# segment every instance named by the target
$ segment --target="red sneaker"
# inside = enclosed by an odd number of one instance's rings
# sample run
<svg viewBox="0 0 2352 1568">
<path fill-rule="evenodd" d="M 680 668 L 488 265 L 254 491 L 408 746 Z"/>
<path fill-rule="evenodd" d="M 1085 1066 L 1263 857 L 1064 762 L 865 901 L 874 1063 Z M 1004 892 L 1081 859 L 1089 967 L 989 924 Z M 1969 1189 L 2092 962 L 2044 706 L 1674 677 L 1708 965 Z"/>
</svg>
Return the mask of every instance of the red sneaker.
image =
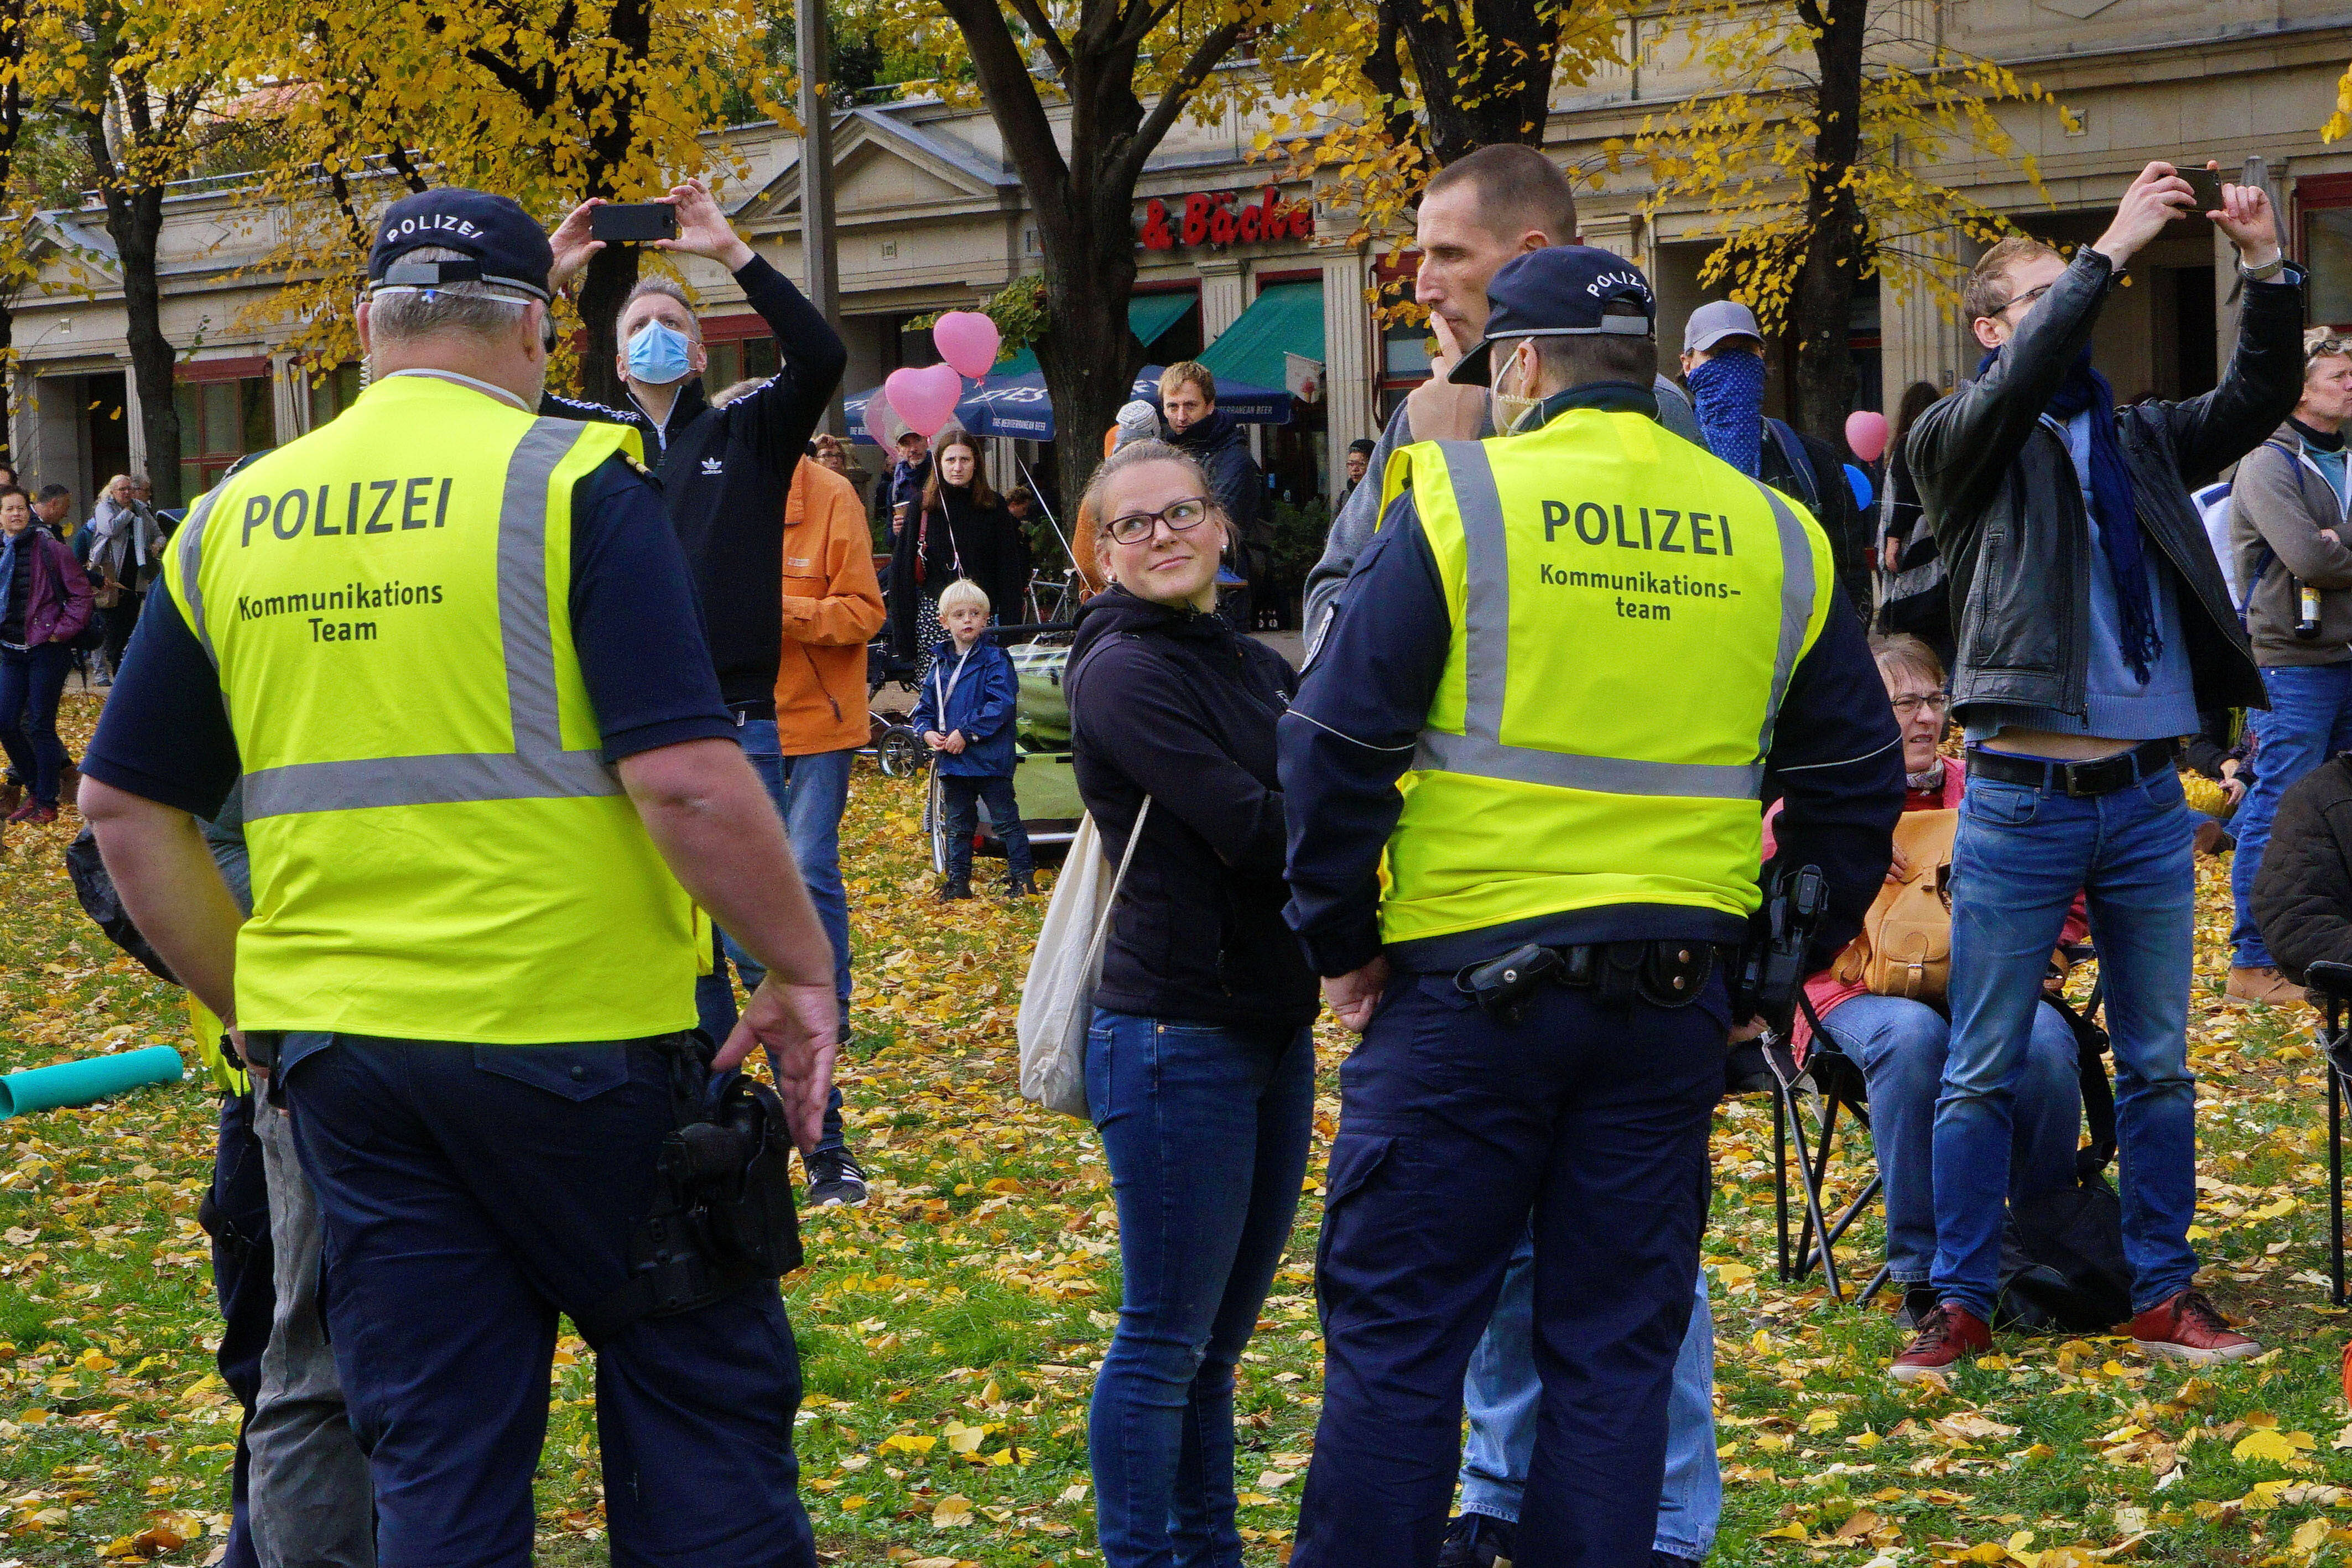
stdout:
<svg viewBox="0 0 2352 1568">
<path fill-rule="evenodd" d="M 43 823 L 54 821 L 57 815 L 57 808 L 44 805 L 36 800 L 28 798 L 5 819 L 8 823 Z"/>
<path fill-rule="evenodd" d="M 1942 1302 L 1921 1318 L 1917 1333 L 1905 1351 L 1895 1359 L 1889 1369 L 1891 1377 L 1906 1382 L 1948 1371 L 1958 1361 L 1992 1348 L 1989 1326 L 1952 1302 Z"/>
<path fill-rule="evenodd" d="M 2152 1354 L 2200 1364 L 2249 1358 L 2260 1353 L 2262 1346 L 2252 1338 L 2235 1333 L 2202 1291 L 2191 1287 L 2133 1318 L 2129 1330 L 2139 1349 Z"/>
</svg>

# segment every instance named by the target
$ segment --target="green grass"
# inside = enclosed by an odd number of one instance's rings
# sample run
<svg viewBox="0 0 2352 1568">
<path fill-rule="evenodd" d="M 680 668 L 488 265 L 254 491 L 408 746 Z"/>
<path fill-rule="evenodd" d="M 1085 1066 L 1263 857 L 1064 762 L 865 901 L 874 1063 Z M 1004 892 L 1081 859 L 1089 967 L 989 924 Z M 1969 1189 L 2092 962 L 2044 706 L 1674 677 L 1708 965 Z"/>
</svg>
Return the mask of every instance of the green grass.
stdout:
<svg viewBox="0 0 2352 1568">
<path fill-rule="evenodd" d="M 1769 1113 L 1760 1101 L 1726 1106 L 1714 1142 L 1719 1437 L 1729 1486 L 1719 1564 L 2000 1563 L 2074 1568 L 2137 1536 L 2123 1562 L 2252 1566 L 2342 1563 L 2352 1513 L 2326 1486 L 2352 1481 L 2336 1365 L 2345 1322 L 2324 1301 L 2324 1103 L 2302 1016 L 2241 1009 L 2218 999 L 2227 874 L 2208 866 L 2200 896 L 2200 988 L 2194 1006 L 2207 1285 L 2271 1347 L 2261 1360 L 2190 1377 L 2107 1338 L 2021 1340 L 1941 1386 L 1898 1388 L 1882 1372 L 1898 1342 L 1888 1310 L 1856 1312 L 1772 1279 Z M 1087 1127 L 1028 1107 L 1015 1092 L 1012 1021 L 1040 905 L 932 904 L 914 832 L 915 789 L 860 770 L 845 837 L 857 945 L 859 1040 L 845 1073 L 854 1141 L 875 1178 L 870 1206 L 804 1217 L 809 1266 L 786 1283 L 810 1393 L 798 1435 L 811 1517 L 831 1561 L 999 1565 L 1095 1563 L 1085 1446 L 1086 1394 L 1118 1297 L 1117 1232 L 1100 1147 Z M 0 1563 L 89 1563 L 104 1552 L 201 1563 L 219 1548 L 235 1414 L 209 1365 L 216 1324 L 196 1207 L 208 1176 L 214 1099 L 196 1081 L 0 1126 Z M 0 863 L 0 1069 L 109 1049 L 186 1041 L 176 994 L 118 955 L 79 913 L 58 856 L 77 823 L 69 814 L 53 828 L 13 831 Z M 1286 1556 L 1320 1388 L 1310 1269 L 1319 1203 L 1307 1194 L 1287 1261 L 1242 1369 L 1240 1479 L 1253 1563 Z M 540 1479 L 541 1559 L 558 1565 L 603 1560 L 589 1353 L 567 1335 L 551 1390 L 551 1431 Z M 1333 1117 L 1341 1039 L 1325 1025 L 1315 1184 Z M 2308 1436 L 2287 1462 L 2232 1451 L 2265 1430 Z M 1851 1278 L 1868 1278 L 1879 1238 L 1873 1219 L 1840 1255 Z M 1832 1173 L 1832 1196 L 1867 1178 L 1863 1149 Z M 74 698 L 68 720 L 86 728 L 94 709 Z"/>
</svg>

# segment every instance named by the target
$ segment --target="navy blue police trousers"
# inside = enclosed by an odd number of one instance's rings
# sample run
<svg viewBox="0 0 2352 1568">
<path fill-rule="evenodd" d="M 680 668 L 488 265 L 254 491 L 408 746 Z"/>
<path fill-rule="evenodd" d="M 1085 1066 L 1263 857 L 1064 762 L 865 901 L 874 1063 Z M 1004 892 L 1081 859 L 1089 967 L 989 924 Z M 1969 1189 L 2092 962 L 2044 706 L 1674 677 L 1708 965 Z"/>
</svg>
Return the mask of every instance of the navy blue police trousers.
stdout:
<svg viewBox="0 0 2352 1568">
<path fill-rule="evenodd" d="M 326 1227 L 324 1309 L 355 1435 L 368 1457 L 377 1505 L 379 1568 L 528 1568 L 535 1530 L 531 1483 L 544 1435 L 559 1312 L 590 1312 L 624 1283 L 631 1234 L 656 1197 L 657 1152 L 675 1123 L 666 1063 L 646 1040 L 570 1046 L 475 1046 L 339 1035 L 287 1035 L 279 1061 L 303 1166 L 317 1189 Z M 611 1557 L 622 1568 L 814 1568 L 814 1553 L 790 1439 L 802 1389 L 797 1353 L 776 1283 L 764 1281 L 697 1310 L 639 1320 L 592 1342 Z"/>
<path fill-rule="evenodd" d="M 1687 1007 L 1607 1006 L 1591 991 L 1545 988 L 1516 1025 L 1491 1019 L 1457 988 L 1454 976 L 1396 976 L 1342 1075 L 1342 1115 L 1328 1165 L 1318 1280 L 1326 1340 L 1326 1394 L 1301 1510 L 1293 1568 L 1426 1568 L 1436 1562 L 1460 1462 L 1464 1371 L 1491 1315 L 1512 1250 L 1531 1225 L 1535 1251 L 1535 1358 L 1542 1383 L 1536 1446 L 1512 1561 L 1520 1568 L 1648 1568 L 1664 1479 L 1669 1392 L 1692 1304 L 1709 1190 L 1706 1146 L 1713 1108 L 1722 1093 L 1728 1010 L 1719 979 Z"/>
</svg>

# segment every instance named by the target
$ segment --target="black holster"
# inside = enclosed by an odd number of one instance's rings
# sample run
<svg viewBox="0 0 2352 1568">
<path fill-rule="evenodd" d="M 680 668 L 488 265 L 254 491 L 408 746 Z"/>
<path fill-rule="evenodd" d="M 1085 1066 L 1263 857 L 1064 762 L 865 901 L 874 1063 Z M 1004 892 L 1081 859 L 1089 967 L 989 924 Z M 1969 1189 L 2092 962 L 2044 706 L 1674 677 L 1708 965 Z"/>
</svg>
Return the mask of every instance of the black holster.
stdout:
<svg viewBox="0 0 2352 1568">
<path fill-rule="evenodd" d="M 714 1091 L 709 1061 L 715 1048 L 698 1032 L 662 1038 L 654 1044 L 668 1063 L 676 1124 L 658 1155 L 656 1197 L 632 1236 L 628 1281 L 574 1321 L 592 1343 L 636 1320 L 696 1310 L 762 1280 L 772 1281 L 799 1267 L 803 1260 L 790 1169 L 791 1145 L 782 1103 L 772 1089 L 745 1074 L 736 1074 Z"/>
</svg>

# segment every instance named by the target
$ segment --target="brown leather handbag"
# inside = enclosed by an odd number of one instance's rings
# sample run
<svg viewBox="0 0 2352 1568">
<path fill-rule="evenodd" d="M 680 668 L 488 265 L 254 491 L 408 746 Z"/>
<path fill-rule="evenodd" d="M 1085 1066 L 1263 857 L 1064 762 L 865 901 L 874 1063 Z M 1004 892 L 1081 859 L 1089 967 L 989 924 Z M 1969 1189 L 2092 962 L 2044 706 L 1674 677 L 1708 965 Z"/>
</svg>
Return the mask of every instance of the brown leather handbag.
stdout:
<svg viewBox="0 0 2352 1568">
<path fill-rule="evenodd" d="M 1950 876 L 1958 811 L 1948 809 L 1903 813 L 1893 832 L 1894 846 L 1909 869 L 1906 879 L 1883 885 L 1864 918 L 1863 931 L 1834 960 L 1831 971 L 1842 984 L 1862 984 L 1870 993 L 1941 1003 L 1948 991 L 1951 946 Z"/>
</svg>

